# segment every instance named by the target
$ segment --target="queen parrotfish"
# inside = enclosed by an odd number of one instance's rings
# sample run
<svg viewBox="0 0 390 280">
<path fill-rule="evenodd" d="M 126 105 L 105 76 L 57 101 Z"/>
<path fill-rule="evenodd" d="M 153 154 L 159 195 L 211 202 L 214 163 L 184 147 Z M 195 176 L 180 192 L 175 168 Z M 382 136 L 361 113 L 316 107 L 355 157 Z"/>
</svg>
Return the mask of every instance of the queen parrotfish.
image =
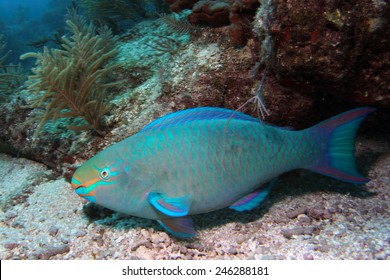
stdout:
<svg viewBox="0 0 390 280">
<path fill-rule="evenodd" d="M 194 237 L 195 232 L 190 214 L 206 213 L 226 207 L 238 211 L 250 210 L 259 205 L 266 197 L 270 190 L 269 182 L 281 174 L 294 169 L 303 168 L 345 181 L 358 184 L 370 181 L 357 172 L 354 153 L 356 133 L 360 123 L 374 108 L 365 107 L 349 111 L 327 120 L 307 129 L 296 131 L 271 125 L 245 114 L 227 109 L 206 107 L 184 110 L 169 114 L 154 121 L 135 134 L 101 151 L 76 170 L 71 183 L 77 194 L 89 201 L 118 212 L 140 217 L 157 220 L 168 232 L 179 237 Z"/>
</svg>

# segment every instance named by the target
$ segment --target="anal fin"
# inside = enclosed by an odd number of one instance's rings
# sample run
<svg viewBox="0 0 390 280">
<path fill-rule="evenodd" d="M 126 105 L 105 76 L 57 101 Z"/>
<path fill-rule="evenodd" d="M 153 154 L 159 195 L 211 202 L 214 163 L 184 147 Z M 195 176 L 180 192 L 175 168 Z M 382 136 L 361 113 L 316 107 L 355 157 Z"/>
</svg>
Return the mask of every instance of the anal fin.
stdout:
<svg viewBox="0 0 390 280">
<path fill-rule="evenodd" d="M 193 226 L 192 218 L 189 216 L 186 216 L 182 217 L 170 218 L 158 220 L 158 223 L 167 231 L 173 235 L 177 237 L 184 238 L 190 238 L 195 237 L 196 233 Z"/>
<path fill-rule="evenodd" d="M 240 212 L 247 211 L 251 210 L 259 205 L 265 199 L 269 192 L 275 180 L 275 179 L 265 184 L 255 191 L 243 197 L 234 203 L 230 206 L 228 207 L 231 209 Z"/>
</svg>

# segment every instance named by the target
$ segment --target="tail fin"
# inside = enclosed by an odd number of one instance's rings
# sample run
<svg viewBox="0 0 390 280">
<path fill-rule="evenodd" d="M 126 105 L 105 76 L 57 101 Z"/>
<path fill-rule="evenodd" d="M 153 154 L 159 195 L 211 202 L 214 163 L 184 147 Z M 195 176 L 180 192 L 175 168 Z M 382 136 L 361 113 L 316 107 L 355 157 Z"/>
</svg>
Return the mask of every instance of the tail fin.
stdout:
<svg viewBox="0 0 390 280">
<path fill-rule="evenodd" d="M 365 183 L 370 180 L 360 175 L 356 168 L 355 157 L 355 140 L 357 131 L 362 120 L 369 114 L 376 110 L 369 107 L 363 107 L 346 112 L 336 116 L 318 124 L 311 129 L 317 130 L 317 132 L 325 136 L 328 142 L 325 152 L 322 158 L 313 165 L 307 167 L 308 169 L 334 178 L 353 183 Z"/>
</svg>

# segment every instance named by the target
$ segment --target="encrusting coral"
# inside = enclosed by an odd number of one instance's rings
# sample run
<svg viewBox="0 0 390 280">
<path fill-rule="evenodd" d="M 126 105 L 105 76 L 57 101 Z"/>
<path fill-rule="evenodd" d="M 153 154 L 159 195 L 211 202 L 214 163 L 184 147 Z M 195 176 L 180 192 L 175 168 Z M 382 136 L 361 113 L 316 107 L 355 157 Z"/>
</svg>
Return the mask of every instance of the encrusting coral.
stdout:
<svg viewBox="0 0 390 280">
<path fill-rule="evenodd" d="M 97 29 L 93 24 L 87 24 L 85 20 L 80 17 L 75 18 L 67 20 L 66 23 L 72 34 L 70 38 L 62 37 L 62 49 L 49 49 L 45 47 L 43 53 L 27 53 L 21 56 L 21 59 L 36 58 L 36 67 L 32 69 L 34 75 L 29 77 L 29 90 L 38 94 L 44 91 L 34 102 L 31 106 L 40 108 L 45 105 L 45 112 L 35 133 L 34 138 L 49 119 L 54 123 L 59 118 L 82 118 L 87 124 L 67 127 L 75 130 L 92 129 L 101 135 L 101 118 L 110 110 L 109 97 L 106 90 L 115 86 L 119 82 L 107 82 L 108 76 L 119 64 L 108 65 L 108 62 L 116 56 L 117 52 L 115 48 L 116 39 L 108 28 Z"/>
</svg>

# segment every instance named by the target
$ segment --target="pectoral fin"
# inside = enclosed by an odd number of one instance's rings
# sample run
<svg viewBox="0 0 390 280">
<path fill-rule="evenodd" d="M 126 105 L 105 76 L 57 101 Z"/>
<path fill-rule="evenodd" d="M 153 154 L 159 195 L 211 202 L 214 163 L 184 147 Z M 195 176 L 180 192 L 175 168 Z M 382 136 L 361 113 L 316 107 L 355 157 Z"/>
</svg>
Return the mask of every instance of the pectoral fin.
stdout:
<svg viewBox="0 0 390 280">
<path fill-rule="evenodd" d="M 189 216 L 183 216 L 185 217 L 170 218 L 166 219 L 158 220 L 159 224 L 167 231 L 173 235 L 177 237 L 184 238 L 190 238 L 195 237 L 196 233 L 193 226 L 192 218 Z"/>
<path fill-rule="evenodd" d="M 189 211 L 190 205 L 190 200 L 191 196 L 189 195 L 181 197 L 175 198 L 168 198 L 163 193 L 152 192 L 148 194 L 148 198 L 149 203 L 159 211 L 164 214 L 171 217 L 182 217 L 187 215 Z"/>
<path fill-rule="evenodd" d="M 239 212 L 252 210 L 252 209 L 256 207 L 265 199 L 269 192 L 271 187 L 274 183 L 275 179 L 270 182 L 264 185 L 263 185 L 257 190 L 243 197 L 230 206 L 228 207 L 231 209 Z"/>
</svg>

